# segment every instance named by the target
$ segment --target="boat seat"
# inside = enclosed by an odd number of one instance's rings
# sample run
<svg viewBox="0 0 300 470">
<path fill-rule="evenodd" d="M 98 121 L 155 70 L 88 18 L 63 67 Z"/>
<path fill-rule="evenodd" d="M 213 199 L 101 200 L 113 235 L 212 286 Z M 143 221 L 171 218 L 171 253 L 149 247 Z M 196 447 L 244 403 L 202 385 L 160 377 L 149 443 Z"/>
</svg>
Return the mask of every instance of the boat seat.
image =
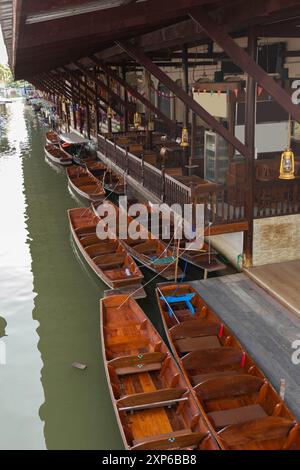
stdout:
<svg viewBox="0 0 300 470">
<path fill-rule="evenodd" d="M 142 393 L 122 398 L 117 402 L 119 411 L 132 412 L 136 411 L 137 412 L 143 410 L 157 408 L 171 407 L 179 404 L 188 401 L 188 397 L 182 395 L 187 391 L 183 389 L 166 389 L 164 390 L 157 390 L 151 393 Z"/>
<path fill-rule="evenodd" d="M 131 449 L 132 451 L 145 450 L 154 450 L 152 449 L 160 450 L 169 449 L 169 450 L 177 448 L 196 447 L 202 442 L 205 437 L 207 437 L 207 433 L 194 433 L 189 430 L 191 429 L 182 429 L 184 430 L 175 431 L 170 433 L 146 437 L 135 439 L 133 441 L 133 446 Z"/>
<path fill-rule="evenodd" d="M 100 269 L 111 269 L 118 266 L 123 265 L 126 259 L 126 254 L 124 253 L 114 253 L 116 254 L 98 256 L 98 257 L 93 260 L 97 265 Z"/>
<path fill-rule="evenodd" d="M 208 379 L 213 378 L 221 378 L 225 376 L 231 376 L 235 375 L 239 373 L 237 370 L 231 370 L 233 371 L 214 372 L 205 374 L 201 374 L 197 375 L 191 377 L 192 384 L 195 386 L 203 382 Z"/>
<path fill-rule="evenodd" d="M 182 338 L 191 338 L 205 336 L 218 336 L 221 330 L 222 325 L 220 323 L 212 322 L 204 320 L 189 320 L 174 326 L 170 329 L 170 333 L 173 340 L 178 340 Z M 176 315 L 178 314 L 178 311 L 175 311 Z"/>
<path fill-rule="evenodd" d="M 123 397 L 117 401 L 118 408 L 123 407 L 132 407 L 142 405 L 148 405 L 153 403 L 170 401 L 177 400 L 183 396 L 183 394 L 187 392 L 187 389 L 173 388 L 165 389 L 157 390 L 149 392 L 141 393 L 134 394 Z"/>
<path fill-rule="evenodd" d="M 91 234 L 84 236 L 80 237 L 80 241 L 82 246 L 85 247 L 94 246 L 92 245 L 99 244 L 100 240 L 96 234 Z"/>
<path fill-rule="evenodd" d="M 97 236 L 97 241 L 94 245 L 89 245 L 86 247 L 86 251 L 94 261 L 97 257 L 101 256 L 110 255 L 113 253 L 115 253 L 118 247 L 118 242 L 109 242 L 100 240 Z"/>
<path fill-rule="evenodd" d="M 160 364 L 162 363 L 153 363 L 151 364 L 143 365 L 139 367 L 139 365 L 134 366 L 130 367 L 125 367 L 116 369 L 116 372 L 118 376 L 122 376 L 134 374 L 149 372 L 157 371 L 161 370 L 162 365 Z"/>
<path fill-rule="evenodd" d="M 175 349 L 181 354 L 188 353 L 192 351 L 212 349 L 217 348 L 221 346 L 219 338 L 216 336 L 201 336 L 203 337 L 187 338 L 181 339 L 174 341 Z"/>
<path fill-rule="evenodd" d="M 267 417 L 267 415 L 263 408 L 258 404 L 251 405 L 232 409 L 218 411 L 207 413 L 207 415 L 216 430 L 219 430 L 227 426 L 244 423 L 250 421 L 259 419 Z"/>
<path fill-rule="evenodd" d="M 166 353 L 158 352 L 150 352 L 136 355 L 119 357 L 112 359 L 109 363 L 109 365 L 115 368 L 117 375 L 126 375 L 139 373 L 160 370 L 162 366 L 162 362 L 166 359 Z M 129 338 L 130 345 L 133 344 L 132 348 L 136 345 L 132 343 L 132 338 Z M 147 346 L 144 340 L 143 347 Z M 116 340 L 114 340 L 113 345 L 116 344 Z M 108 345 L 111 346 L 111 344 Z"/>
<path fill-rule="evenodd" d="M 75 234 L 76 232 L 77 236 L 83 236 L 96 233 L 97 225 L 89 225 L 85 226 L 79 227 L 75 229 Z"/>
<path fill-rule="evenodd" d="M 199 371 L 200 374 L 215 372 L 222 371 L 226 368 L 243 368 L 245 357 L 243 351 L 237 348 L 223 347 L 211 349 L 191 352 L 182 358 L 182 362 L 183 366 L 187 371 L 192 370 Z M 197 375 L 197 371 L 196 373 L 191 375 Z"/>
<path fill-rule="evenodd" d="M 235 374 L 237 375 L 211 378 L 197 385 L 194 389 L 198 397 L 202 400 L 208 400 L 223 399 L 258 393 L 265 382 L 262 378 L 246 374 Z"/>
<path fill-rule="evenodd" d="M 172 305 L 178 303 L 185 303 L 187 308 L 193 316 L 195 313 L 195 308 L 192 304 L 191 302 L 193 298 L 194 298 L 196 294 L 194 293 L 190 293 L 188 294 L 181 295 L 175 296 L 163 296 L 159 298 L 164 301 L 165 301 L 171 318 L 173 315 Z"/>
<path fill-rule="evenodd" d="M 218 432 L 219 438 L 231 449 L 238 449 L 253 443 L 254 442 L 266 441 L 287 438 L 290 431 L 295 426 L 295 422 L 285 418 L 280 417 L 268 416 L 268 417 L 255 420 L 245 423 L 229 426 Z"/>
</svg>

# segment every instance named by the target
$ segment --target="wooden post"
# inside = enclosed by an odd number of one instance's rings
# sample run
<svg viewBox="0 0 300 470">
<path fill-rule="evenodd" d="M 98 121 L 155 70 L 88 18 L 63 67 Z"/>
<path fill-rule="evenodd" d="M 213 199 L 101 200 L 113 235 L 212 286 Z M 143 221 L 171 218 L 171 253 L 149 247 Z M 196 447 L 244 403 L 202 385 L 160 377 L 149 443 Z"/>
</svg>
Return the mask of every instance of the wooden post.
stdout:
<svg viewBox="0 0 300 470">
<path fill-rule="evenodd" d="M 244 235 L 244 262 L 246 267 L 252 266 L 253 256 L 253 237 L 254 203 L 255 191 L 254 193 L 255 173 L 255 137 L 256 115 L 256 101 L 257 97 L 256 92 L 256 83 L 254 78 L 248 74 L 247 81 L 246 106 L 245 117 L 245 145 L 250 149 L 250 154 L 246 161 L 246 166 L 245 199 L 245 213 L 248 223 L 248 230 Z M 253 60 L 257 61 L 257 37 L 250 30 L 248 37 L 248 53 Z"/>
<path fill-rule="evenodd" d="M 111 96 L 110 91 L 111 87 L 110 78 L 107 74 L 106 76 L 107 80 L 108 98 L 109 107 L 111 107 Z M 112 117 L 107 117 L 108 127 L 108 133 L 111 134 L 112 134 Z"/>
<path fill-rule="evenodd" d="M 129 120 L 128 111 L 126 107 L 124 107 L 124 117 L 123 115 L 124 123 L 124 131 L 127 133 L 129 129 Z M 126 78 L 127 72 L 126 67 L 124 64 L 122 67 L 122 78 L 124 82 L 126 82 Z M 128 88 L 124 87 L 124 100 L 127 104 L 128 102 L 128 94 L 127 89 Z"/>
<path fill-rule="evenodd" d="M 150 109 L 146 107 L 146 148 L 150 150 L 152 146 L 152 132 L 149 128 L 149 124 L 152 118 Z M 145 81 L 146 93 L 146 97 L 149 102 L 151 102 L 151 74 L 145 69 L 144 68 Z"/>
<path fill-rule="evenodd" d="M 89 140 L 91 136 L 90 129 L 90 114 L 89 103 L 88 96 L 87 83 L 87 78 L 85 75 L 85 96 L 86 110 L 87 128 L 87 136 Z"/>
<path fill-rule="evenodd" d="M 189 83 L 188 60 L 188 50 L 186 45 L 184 45 L 182 51 L 182 59 L 183 81 L 183 88 L 186 93 L 189 94 Z M 187 175 L 188 174 L 188 170 L 187 166 L 189 163 L 189 147 L 184 147 L 183 150 L 183 163 L 182 161 L 183 174 Z M 184 127 L 189 130 L 189 114 L 190 110 L 188 105 L 186 104 L 185 104 Z"/>
<path fill-rule="evenodd" d="M 73 116 L 74 128 L 77 129 L 77 124 L 76 111 L 75 109 L 76 103 L 74 91 L 74 80 L 72 76 L 70 76 L 71 85 L 72 95 L 72 108 Z"/>
<path fill-rule="evenodd" d="M 99 130 L 99 120 L 100 122 L 99 111 L 98 101 L 97 90 L 97 84 L 96 82 L 94 83 L 95 89 L 95 105 L 94 103 L 95 109 L 95 119 L 96 133 L 96 137 L 98 136 Z M 95 78 L 97 75 L 97 69 L 95 66 L 94 70 Z"/>
</svg>

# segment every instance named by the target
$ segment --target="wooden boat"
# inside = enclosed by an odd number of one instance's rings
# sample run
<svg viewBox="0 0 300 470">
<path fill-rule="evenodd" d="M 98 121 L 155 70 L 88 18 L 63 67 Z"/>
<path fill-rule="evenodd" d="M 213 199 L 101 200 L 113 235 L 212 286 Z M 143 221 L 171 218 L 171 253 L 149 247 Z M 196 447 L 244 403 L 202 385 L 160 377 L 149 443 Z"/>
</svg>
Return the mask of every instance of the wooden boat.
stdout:
<svg viewBox="0 0 300 470">
<path fill-rule="evenodd" d="M 117 174 L 110 170 L 107 170 L 104 175 L 102 181 L 105 188 L 108 193 L 113 194 L 111 193 L 121 196 L 119 195 L 124 195 L 126 192 L 126 184 L 123 177 Z"/>
<path fill-rule="evenodd" d="M 226 265 L 218 259 L 216 251 L 209 245 L 205 241 L 201 249 L 197 250 L 192 249 L 188 249 L 189 245 L 191 246 L 192 241 L 184 237 L 180 241 L 179 258 L 198 268 L 205 271 L 205 279 L 208 273 L 213 272 L 218 272 L 226 269 Z M 153 227 L 153 223 L 150 216 L 153 212 L 151 205 L 146 205 L 148 214 L 148 218 L 144 220 L 144 225 L 148 227 L 148 229 L 157 229 L 160 239 L 174 251 L 177 250 L 178 239 L 176 241 L 174 236 L 176 231 L 173 220 L 170 221 L 170 227 L 166 227 L 165 228 L 161 212 L 158 218 L 158 225 Z M 139 201 L 131 201 L 132 205 Z"/>
<path fill-rule="evenodd" d="M 72 235 L 77 246 L 83 256 L 91 268 L 100 279 L 108 286 L 112 289 L 126 289 L 130 292 L 140 289 L 142 293 L 141 283 L 143 279 L 143 275 L 130 255 L 127 254 L 125 249 L 118 239 L 109 239 L 101 240 L 96 234 L 97 226 L 101 221 L 96 217 L 91 209 L 87 208 L 79 208 L 77 209 L 70 209 L 68 212 L 69 221 Z"/>
<path fill-rule="evenodd" d="M 46 133 L 46 143 L 50 145 L 54 145 L 58 146 L 60 145 L 60 141 L 59 137 L 57 133 L 51 130 Z"/>
<path fill-rule="evenodd" d="M 89 171 L 91 173 L 96 177 L 99 179 L 99 177 L 103 177 L 103 176 L 107 169 L 106 165 L 98 160 L 86 160 L 83 162 L 83 166 L 87 168 Z"/>
<path fill-rule="evenodd" d="M 209 307 L 195 290 L 187 284 L 162 284 L 157 287 L 157 298 L 166 333 L 173 353 L 206 416 L 208 423 L 213 426 L 215 436 L 221 448 L 235 450 L 263 450 L 300 449 L 300 438 L 299 427 L 293 415 L 263 374 L 232 333 Z"/>
<path fill-rule="evenodd" d="M 62 150 L 62 149 L 55 145 L 51 144 L 52 145 L 46 144 L 44 149 L 46 157 L 50 159 L 49 160 L 58 165 L 67 166 L 72 165 L 72 159 L 69 154 L 68 154 Z"/>
<path fill-rule="evenodd" d="M 134 219 L 127 215 L 127 227 L 125 228 L 119 223 L 120 219 L 120 209 L 110 201 L 106 201 L 105 204 L 111 205 L 114 209 L 117 216 L 117 235 L 120 236 L 120 240 L 127 251 L 134 258 L 145 267 L 167 280 L 174 280 L 176 273 L 176 259 L 172 250 L 168 249 L 166 245 L 159 240 L 152 238 L 151 234 L 143 226 L 140 231 L 141 235 L 139 239 L 133 239 L 129 237 L 125 239 L 119 235 L 128 229 L 131 223 L 134 223 Z M 177 279 L 183 278 L 184 274 L 178 266 L 177 273 Z M 95 215 L 99 216 L 98 210 L 99 205 L 94 203 L 93 207 Z"/>
<path fill-rule="evenodd" d="M 90 202 L 94 202 L 101 201 L 105 198 L 105 191 L 102 185 L 97 178 L 90 173 L 88 169 L 77 166 L 73 166 L 67 169 L 67 173 L 69 185 L 74 191 L 76 193 L 84 199 Z"/>
<path fill-rule="evenodd" d="M 140 450 L 165 450 L 180 449 L 203 450 L 218 450 L 218 447 L 182 374 L 162 339 L 135 300 L 122 295 L 114 295 L 100 300 L 101 318 L 101 333 L 103 357 L 109 389 L 121 435 L 126 449 L 135 451 Z"/>
</svg>

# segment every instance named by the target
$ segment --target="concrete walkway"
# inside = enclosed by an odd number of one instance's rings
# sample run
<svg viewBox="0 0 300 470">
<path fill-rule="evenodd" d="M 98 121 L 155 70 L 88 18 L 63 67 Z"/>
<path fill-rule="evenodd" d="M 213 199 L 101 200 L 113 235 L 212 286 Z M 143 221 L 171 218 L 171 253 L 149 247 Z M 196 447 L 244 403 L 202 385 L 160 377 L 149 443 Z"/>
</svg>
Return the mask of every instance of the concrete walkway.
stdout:
<svg viewBox="0 0 300 470">
<path fill-rule="evenodd" d="M 300 365 L 294 365 L 292 361 L 292 354 L 295 352 L 292 347 L 293 342 L 300 339 L 300 319 L 269 295 L 244 274 L 237 274 L 217 278 L 213 278 L 206 281 L 195 281 L 191 283 L 220 317 L 237 336 L 246 349 L 264 372 L 277 391 L 279 391 L 281 378 L 286 380 L 286 402 L 300 421 Z"/>
<path fill-rule="evenodd" d="M 300 260 L 294 260 L 296 261 L 285 262 L 251 268 L 247 270 L 247 274 L 259 285 L 272 294 L 277 299 L 300 317 Z"/>
</svg>

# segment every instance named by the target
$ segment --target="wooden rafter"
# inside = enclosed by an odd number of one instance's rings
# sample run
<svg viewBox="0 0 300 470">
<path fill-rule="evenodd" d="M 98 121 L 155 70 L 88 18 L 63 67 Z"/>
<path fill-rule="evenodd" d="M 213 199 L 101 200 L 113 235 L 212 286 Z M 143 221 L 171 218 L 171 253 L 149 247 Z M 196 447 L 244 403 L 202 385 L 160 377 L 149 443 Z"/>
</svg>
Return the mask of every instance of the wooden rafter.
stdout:
<svg viewBox="0 0 300 470">
<path fill-rule="evenodd" d="M 300 108 L 292 103 L 291 97 L 287 94 L 285 90 L 274 81 L 249 55 L 244 49 L 239 46 L 222 27 L 217 25 L 201 7 L 191 13 L 190 14 L 191 18 L 203 28 L 211 39 L 212 39 L 231 57 L 235 64 L 254 78 L 256 82 L 274 98 L 276 102 L 282 106 L 296 121 L 300 122 Z"/>
<path fill-rule="evenodd" d="M 156 65 L 139 49 L 127 43 L 118 43 L 119 47 L 143 66 L 172 92 L 186 105 L 200 117 L 214 130 L 220 135 L 243 155 L 248 158 L 250 155 L 249 149 L 212 116 L 190 96 Z"/>
<path fill-rule="evenodd" d="M 139 93 L 135 88 L 130 85 L 102 61 L 101 61 L 95 56 L 89 56 L 93 63 L 101 67 L 104 72 L 109 76 L 116 81 L 122 86 L 133 96 L 146 106 L 150 110 L 161 119 L 162 119 L 168 128 L 176 131 L 179 127 L 177 123 L 169 118 L 163 113 L 152 103 L 144 96 Z"/>
</svg>

